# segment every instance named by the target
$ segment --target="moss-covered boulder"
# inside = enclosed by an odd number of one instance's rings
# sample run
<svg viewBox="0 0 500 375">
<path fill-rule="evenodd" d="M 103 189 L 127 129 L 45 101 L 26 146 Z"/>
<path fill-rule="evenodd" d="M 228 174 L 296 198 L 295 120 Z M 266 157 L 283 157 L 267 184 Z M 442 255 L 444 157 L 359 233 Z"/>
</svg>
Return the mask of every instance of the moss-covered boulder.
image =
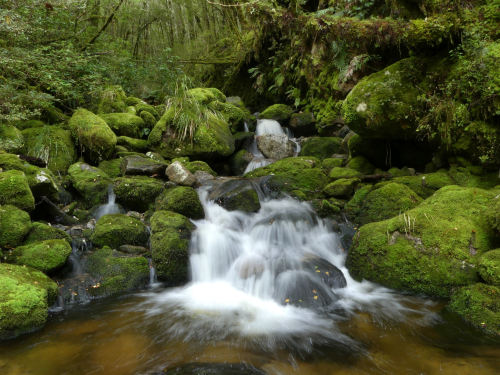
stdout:
<svg viewBox="0 0 500 375">
<path fill-rule="evenodd" d="M 126 94 L 121 86 L 109 86 L 100 92 L 100 95 L 97 108 L 97 113 L 101 114 L 112 113 L 119 113 L 126 112 L 127 106 L 126 102 L 127 98 Z"/>
<path fill-rule="evenodd" d="M 500 249 L 495 249 L 487 252 L 482 255 L 479 260 L 478 270 L 481 277 L 484 282 L 491 285 L 500 286 Z"/>
<path fill-rule="evenodd" d="M 35 206 L 35 201 L 27 180 L 26 176 L 23 172 L 16 170 L 8 170 L 10 171 L 0 172 L 0 204 L 10 204 L 27 211 L 32 211 Z"/>
<path fill-rule="evenodd" d="M 328 174 L 333 168 L 338 167 L 342 167 L 345 161 L 345 159 L 341 158 L 325 158 L 327 159 L 323 159 L 321 163 L 321 166 Z"/>
<path fill-rule="evenodd" d="M 209 108 L 212 108 L 222 114 L 224 119 L 230 126 L 232 133 L 236 133 L 244 130 L 244 124 L 245 120 L 251 115 L 245 112 L 244 110 L 230 103 L 215 101 L 209 104 Z"/>
<path fill-rule="evenodd" d="M 109 214 L 103 216 L 97 221 L 94 232 L 91 237 L 92 243 L 97 247 L 102 247 L 107 246 L 117 250 L 122 244 L 143 246 L 147 244 L 148 238 L 148 232 L 147 228 L 140 220 L 133 217 L 122 214 Z"/>
<path fill-rule="evenodd" d="M 114 178 L 122 176 L 122 171 L 121 167 L 123 159 L 124 158 L 116 158 L 118 159 L 105 160 L 101 161 L 98 166 L 98 169 L 105 173 L 108 177 Z"/>
<path fill-rule="evenodd" d="M 151 130 L 154 127 L 157 121 L 157 118 L 149 112 L 147 111 L 142 111 L 139 116 L 143 120 L 145 129 L 148 129 L 148 134 L 150 129 Z M 144 134 L 146 134 L 146 130 L 143 130 Z"/>
<path fill-rule="evenodd" d="M 306 112 L 295 113 L 291 115 L 289 126 L 295 136 L 310 136 L 316 134 L 316 122 L 313 113 L 308 111 L 304 111 Z"/>
<path fill-rule="evenodd" d="M 24 138 L 20 130 L 18 130 L 15 126 L 2 124 L 0 126 L 0 150 L 3 150 L 7 152 L 16 154 L 22 152 L 24 145 Z"/>
<path fill-rule="evenodd" d="M 249 163 L 253 160 L 254 156 L 248 151 L 244 149 L 241 149 L 232 156 L 230 161 L 231 169 L 232 173 L 235 175 L 242 175 L 245 171 Z"/>
<path fill-rule="evenodd" d="M 86 154 L 89 159 L 93 161 L 97 161 L 109 158 L 114 152 L 117 140 L 116 141 L 116 136 L 111 129 L 102 118 L 85 109 L 79 108 L 81 109 L 76 110 L 69 121 L 69 127 L 73 136 L 77 141 L 82 152 Z"/>
<path fill-rule="evenodd" d="M 194 226 L 187 217 L 171 211 L 165 211 L 161 210 L 155 212 L 151 219 L 151 244 L 152 258 L 156 268 L 158 278 L 172 284 L 178 284 L 186 281 L 188 277 L 189 249 L 189 243 Z"/>
<path fill-rule="evenodd" d="M 270 176 L 266 183 L 271 190 L 276 190 L 289 193 L 301 199 L 312 199 L 322 195 L 322 190 L 328 182 L 328 177 L 320 167 L 320 163 L 318 159 L 313 157 L 293 157 L 280 160 L 265 167 L 259 168 L 246 174 L 245 177 L 257 177 Z"/>
<path fill-rule="evenodd" d="M 155 126 L 149 135 L 148 142 L 151 149 L 160 153 L 163 157 L 170 158 L 181 156 L 191 156 L 199 158 L 217 158 L 226 157 L 232 154 L 235 149 L 235 142 L 228 123 L 218 115 L 203 105 L 196 102 L 184 100 L 178 100 L 168 109 Z"/>
<path fill-rule="evenodd" d="M 146 152 L 149 148 L 147 140 L 143 139 L 133 138 L 125 136 L 120 136 L 118 137 L 117 138 L 117 145 L 120 145 L 125 147 L 129 150 L 136 152 Z"/>
<path fill-rule="evenodd" d="M 27 128 L 42 127 L 46 125 L 44 121 L 33 119 L 29 120 L 26 120 L 16 121 L 13 123 L 15 127 L 19 129 L 20 130 L 29 129 Z"/>
<path fill-rule="evenodd" d="M 194 160 L 196 161 L 187 162 L 183 162 L 184 167 L 193 174 L 199 171 L 205 172 L 213 176 L 217 176 L 217 174 L 206 162 L 198 160 Z"/>
<path fill-rule="evenodd" d="M 346 167 L 351 169 L 356 170 L 362 174 L 366 175 L 371 174 L 374 172 L 375 168 L 365 157 L 361 156 L 356 156 L 358 157 L 351 158 L 346 165 Z"/>
<path fill-rule="evenodd" d="M 411 139 L 415 137 L 415 131 L 417 127 L 417 119 L 422 110 L 417 97 L 421 94 L 415 84 L 423 78 L 422 71 L 425 71 L 416 58 L 406 58 L 384 69 L 361 79 L 345 99 L 342 106 L 342 113 L 346 124 L 355 132 L 368 138 L 391 139 Z"/>
<path fill-rule="evenodd" d="M 396 289 L 443 297 L 448 297 L 454 289 L 479 281 L 477 266 L 479 255 L 492 247 L 491 230 L 488 226 L 484 217 L 484 209 L 490 205 L 494 195 L 491 191 L 473 188 L 464 188 L 456 186 L 448 186 L 441 189 L 418 206 L 396 217 L 383 221 L 371 223 L 362 226 L 356 235 L 346 263 L 354 277 L 368 279 Z"/>
<path fill-rule="evenodd" d="M 131 156 L 127 156 L 122 159 L 121 168 L 121 174 L 124 175 L 158 175 L 163 176 L 168 165 L 167 163 L 155 161 L 151 158 L 135 155 Z"/>
<path fill-rule="evenodd" d="M 354 169 L 341 167 L 333 167 L 328 175 L 331 180 L 336 180 L 342 178 L 355 178 L 361 176 L 360 172 Z"/>
<path fill-rule="evenodd" d="M 270 119 L 275 120 L 281 123 L 286 125 L 289 121 L 294 111 L 290 106 L 283 104 L 275 104 L 268 107 L 262 112 L 258 115 L 260 119 Z"/>
<path fill-rule="evenodd" d="M 421 197 L 426 198 L 432 195 L 436 191 L 443 187 L 456 184 L 455 180 L 454 180 L 444 171 L 439 171 L 437 172 L 414 176 L 408 176 L 396 177 L 391 181 L 408 186 L 411 189 Z"/>
<path fill-rule="evenodd" d="M 326 196 L 330 197 L 345 198 L 349 198 L 353 194 L 356 187 L 360 182 L 359 178 L 340 178 L 325 186 L 323 190 Z"/>
<path fill-rule="evenodd" d="M 21 334 L 33 331 L 42 327 L 46 322 L 48 315 L 48 308 L 55 300 L 58 292 L 58 288 L 56 283 L 42 273 L 33 269 L 16 265 L 0 263 L 0 339 L 6 339 L 15 337 Z"/>
<path fill-rule="evenodd" d="M 417 206 L 422 202 L 422 198 L 418 196 L 415 192 L 406 186 L 401 184 L 391 182 L 387 184 L 382 184 L 381 186 L 377 186 L 367 194 L 365 198 L 362 202 L 357 216 L 354 218 L 355 222 L 362 225 L 371 222 L 384 220 L 398 215 Z"/>
<path fill-rule="evenodd" d="M 46 122 L 48 124 L 58 124 L 65 123 L 69 118 L 62 110 L 56 107 L 50 107 L 43 110 L 40 117 L 42 121 Z"/>
<path fill-rule="evenodd" d="M 47 163 L 47 167 L 56 174 L 66 174 L 69 167 L 77 159 L 77 154 L 70 131 L 64 129 L 57 126 L 44 126 L 44 127 L 25 129 L 22 133 L 25 140 L 24 154 L 41 159 Z"/>
<path fill-rule="evenodd" d="M 116 135 L 121 136 L 125 136 L 133 138 L 140 138 L 142 130 L 145 126 L 143 119 L 140 117 L 132 114 L 126 113 L 110 113 L 106 114 L 101 114 L 100 116 L 107 124 L 113 131 Z"/>
<path fill-rule="evenodd" d="M 161 117 L 155 107 L 149 104 L 142 102 L 143 103 L 138 103 L 135 107 L 137 115 L 142 117 L 143 113 L 148 113 L 154 117 L 157 120 Z"/>
<path fill-rule="evenodd" d="M 259 183 L 247 180 L 235 179 L 224 182 L 211 191 L 208 198 L 229 211 L 237 210 L 247 212 L 256 212 L 261 208 L 260 204 L 259 197 L 255 188 L 254 184 Z"/>
<path fill-rule="evenodd" d="M 498 194 L 494 199 L 491 205 L 486 211 L 486 218 L 490 226 L 494 231 L 498 239 L 500 240 L 500 194 Z"/>
<path fill-rule="evenodd" d="M 72 241 L 70 236 L 64 231 L 60 229 L 44 223 L 40 222 L 32 222 L 31 229 L 25 239 L 24 244 L 31 244 L 37 242 L 48 240 L 61 239 L 66 240 L 70 245 Z"/>
<path fill-rule="evenodd" d="M 197 193 L 193 188 L 185 186 L 179 186 L 165 190 L 156 200 L 155 207 L 156 210 L 166 210 L 175 212 L 195 220 L 204 218 L 204 210 Z"/>
<path fill-rule="evenodd" d="M 335 137 L 310 137 L 303 142 L 301 146 L 300 156 L 311 156 L 316 157 L 320 159 L 330 158 L 333 154 L 338 154 L 341 150 L 342 139 Z"/>
<path fill-rule="evenodd" d="M 81 196 L 88 207 L 106 202 L 108 194 L 108 188 L 112 183 L 111 178 L 103 171 L 98 168 L 94 167 L 82 162 L 78 162 L 70 166 L 68 170 L 68 175 L 73 187 Z"/>
<path fill-rule="evenodd" d="M 456 313 L 473 326 L 478 328 L 488 333 L 496 336 L 500 335 L 500 288 L 495 286 L 477 283 L 473 285 L 460 288 L 457 292 L 452 295 L 448 309 Z"/>
<path fill-rule="evenodd" d="M 148 260 L 141 256 L 131 256 L 107 247 L 105 247 L 92 253 L 85 261 L 84 267 L 86 271 L 94 278 L 96 282 L 92 288 L 89 288 L 89 293 L 96 297 L 101 297 L 145 287 L 149 280 L 149 269 Z"/>
<path fill-rule="evenodd" d="M 21 265 L 25 265 L 45 273 L 50 273 L 62 267 L 66 262 L 72 251 L 70 244 L 65 239 L 55 239 L 31 243 L 23 246 L 18 247 L 9 253 L 8 258 L 11 262 Z"/>
<path fill-rule="evenodd" d="M 31 220 L 28 213 L 17 208 L 17 207 L 10 205 L 0 205 L 0 248 L 13 248 L 21 244 L 31 229 Z"/>
<path fill-rule="evenodd" d="M 156 198 L 164 189 L 164 182 L 148 177 L 134 176 L 132 177 L 126 177 L 116 178 L 113 184 L 117 202 L 129 209 L 145 212 L 147 210 L 154 204 Z"/>
</svg>

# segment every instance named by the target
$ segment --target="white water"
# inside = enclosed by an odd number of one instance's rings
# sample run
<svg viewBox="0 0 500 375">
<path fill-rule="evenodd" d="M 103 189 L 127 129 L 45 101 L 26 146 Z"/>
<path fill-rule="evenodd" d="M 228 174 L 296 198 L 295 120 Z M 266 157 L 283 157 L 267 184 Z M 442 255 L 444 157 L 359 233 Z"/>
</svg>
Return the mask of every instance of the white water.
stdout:
<svg viewBox="0 0 500 375">
<path fill-rule="evenodd" d="M 353 312 L 368 311 L 377 319 L 403 320 L 410 311 L 425 315 L 405 307 L 404 298 L 387 289 L 365 281 L 357 282 L 351 278 L 345 266 L 346 253 L 337 234 L 332 231 L 327 222 L 317 218 L 307 204 L 290 199 L 261 202 L 262 209 L 257 213 L 251 214 L 235 211 L 230 212 L 212 202 L 207 201 L 207 192 L 202 190 L 200 194 L 207 218 L 195 222 L 197 229 L 192 236 L 190 257 L 192 281 L 185 287 L 151 295 L 144 307 L 148 314 L 164 316 L 165 335 L 196 340 L 244 339 L 263 347 L 274 348 L 283 344 L 308 352 L 315 343 L 334 342 L 350 346 L 354 343 L 336 328 L 336 321 L 347 319 Z M 330 287 L 321 281 L 320 274 L 304 265 L 304 260 L 312 259 L 319 264 L 325 260 L 341 270 L 347 283 L 345 288 Z M 297 291 L 302 296 L 303 303 L 293 294 Z"/>
<path fill-rule="evenodd" d="M 111 185 L 108 188 L 108 201 L 106 204 L 99 206 L 94 216 L 95 216 L 96 221 L 97 220 L 101 217 L 108 214 L 114 214 L 122 212 L 120 206 L 116 204 L 116 196 Z"/>
</svg>

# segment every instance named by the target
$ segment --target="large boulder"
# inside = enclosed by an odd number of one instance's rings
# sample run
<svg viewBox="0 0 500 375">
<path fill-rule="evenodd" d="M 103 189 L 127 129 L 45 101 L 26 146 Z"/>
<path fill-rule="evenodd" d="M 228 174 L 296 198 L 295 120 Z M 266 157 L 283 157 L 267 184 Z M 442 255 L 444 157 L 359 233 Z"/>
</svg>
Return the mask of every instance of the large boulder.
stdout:
<svg viewBox="0 0 500 375">
<path fill-rule="evenodd" d="M 129 209 L 136 210 L 142 212 L 146 211 L 153 205 L 156 198 L 164 189 L 164 182 L 153 178 L 140 176 L 134 176 L 132 177 L 124 177 L 116 178 L 113 184 L 117 202 Z"/>
<path fill-rule="evenodd" d="M 210 193 L 208 198 L 229 211 L 238 210 L 248 212 L 257 212 L 261 207 L 258 195 L 253 182 L 249 180 L 245 180 L 231 179 L 219 185 L 213 190 Z"/>
<path fill-rule="evenodd" d="M 153 161 L 153 159 L 136 155 L 132 155 L 123 158 L 121 164 L 121 171 L 123 175 L 149 175 L 147 176 L 156 175 L 162 175 L 164 172 L 168 164 L 164 162 Z"/>
<path fill-rule="evenodd" d="M 106 202 L 108 193 L 108 188 L 112 183 L 112 181 L 106 173 L 98 168 L 94 167 L 82 162 L 78 162 L 70 166 L 68 170 L 68 174 L 73 187 L 81 196 L 88 207 Z"/>
<path fill-rule="evenodd" d="M 287 135 L 283 134 L 264 134 L 256 138 L 258 147 L 262 154 L 267 158 L 275 160 L 280 160 L 285 158 L 294 156 L 295 152 L 295 144 L 289 139 Z"/>
<path fill-rule="evenodd" d="M 368 279 L 396 289 L 442 297 L 449 297 L 452 291 L 458 287 L 479 281 L 477 266 L 479 255 L 492 247 L 492 233 L 486 222 L 483 212 L 492 202 L 494 195 L 491 191 L 474 188 L 464 188 L 456 186 L 448 186 L 441 189 L 418 206 L 396 217 L 383 221 L 371 223 L 362 226 L 354 239 L 353 245 L 348 254 L 347 263 L 351 273 L 355 277 Z"/>
<path fill-rule="evenodd" d="M 146 152 L 149 148 L 147 140 L 143 139 L 133 138 L 125 136 L 120 136 L 118 137 L 117 138 L 117 145 L 122 146 L 134 152 Z"/>
<path fill-rule="evenodd" d="M 41 159 L 45 161 L 49 169 L 55 173 L 60 174 L 65 174 L 71 164 L 75 162 L 77 155 L 76 149 L 71 136 L 71 132 L 62 128 L 55 126 L 45 126 L 43 127 L 26 129 L 22 133 L 25 140 L 25 146 L 24 150 L 27 155 Z"/>
<path fill-rule="evenodd" d="M 127 97 L 122 87 L 120 86 L 109 86 L 100 92 L 100 96 L 98 102 L 97 113 L 101 114 L 108 113 L 121 113 L 126 111 L 127 107 L 126 101 Z"/>
<path fill-rule="evenodd" d="M 0 310 L 0 340 L 15 337 L 21 334 L 33 331 L 42 327 L 46 322 L 48 315 L 48 308 L 55 300 L 57 296 L 58 290 L 57 284 L 42 273 L 33 269 L 16 265 L 0 263 Z"/>
<path fill-rule="evenodd" d="M 103 216 L 97 221 L 94 232 L 90 238 L 95 247 L 102 247 L 107 246 L 117 250 L 122 245 L 134 245 L 143 246 L 147 244 L 148 238 L 148 232 L 147 228 L 140 220 L 133 217 L 122 214 L 109 214 Z"/>
<path fill-rule="evenodd" d="M 28 213 L 17 208 L 17 207 L 10 205 L 0 205 L 0 248 L 13 248 L 20 245 L 28 234 L 32 226 L 30 217 Z"/>
<path fill-rule="evenodd" d="M 84 109 L 77 109 L 69 121 L 69 127 L 73 136 L 77 141 L 82 152 L 86 154 L 89 159 L 93 161 L 98 161 L 104 159 L 108 159 L 114 152 L 117 140 L 116 141 L 116 136 L 103 119 L 89 111 Z"/>
<path fill-rule="evenodd" d="M 171 211 L 165 211 L 161 210 L 155 212 L 151 219 L 151 244 L 152 258 L 156 268 L 158 278 L 172 284 L 178 284 L 186 281 L 188 277 L 189 249 L 189 243 L 194 226 L 187 217 Z"/>
<path fill-rule="evenodd" d="M 84 269 L 92 276 L 95 281 L 94 285 L 87 290 L 93 297 L 101 297 L 145 287 L 149 280 L 149 267 L 148 260 L 141 256 L 132 256 L 112 249 L 107 246 L 92 253 L 84 262 Z"/>
<path fill-rule="evenodd" d="M 487 252 L 482 255 L 479 261 L 479 273 L 482 279 L 488 284 L 494 285 L 500 288 L 500 249 L 495 249 Z"/>
<path fill-rule="evenodd" d="M 156 210 L 166 210 L 175 212 L 195 220 L 204 218 L 204 210 L 197 193 L 193 188 L 184 186 L 178 186 L 165 190 L 157 199 L 155 205 Z"/>
<path fill-rule="evenodd" d="M 18 130 L 15 126 L 2 124 L 0 127 L 0 150 L 3 150 L 7 152 L 16 154 L 22 152 L 24 145 L 24 138 L 20 130 Z"/>
<path fill-rule="evenodd" d="M 192 173 L 179 161 L 175 161 L 167 167 L 165 172 L 169 179 L 171 181 L 177 184 L 185 186 L 191 186 L 195 185 L 196 179 Z"/>
<path fill-rule="evenodd" d="M 33 222 L 30 230 L 23 244 L 29 244 L 42 241 L 48 240 L 61 239 L 66 240 L 70 245 L 72 241 L 70 236 L 64 231 L 51 225 L 40 222 Z"/>
<path fill-rule="evenodd" d="M 309 136 L 313 135 L 317 133 L 316 128 L 316 121 L 313 114 L 311 112 L 305 111 L 307 112 L 293 113 L 290 120 L 289 126 L 295 136 Z"/>
<path fill-rule="evenodd" d="M 145 126 L 145 124 L 142 118 L 138 116 L 132 114 L 126 113 L 109 113 L 107 114 L 101 114 L 100 116 L 107 124 L 113 131 L 116 135 L 121 136 L 125 136 L 133 138 L 141 138 L 141 133 Z"/>
<path fill-rule="evenodd" d="M 28 181 L 24 172 L 16 170 L 8 170 L 10 171 L 0 172 L 0 204 L 11 204 L 23 210 L 32 211 L 35 206 L 35 200 L 29 186 Z"/>
<path fill-rule="evenodd" d="M 496 336 L 500 335 L 500 288 L 496 286 L 488 285 L 480 283 L 461 288 L 451 296 L 451 300 L 448 309 L 458 314 L 466 321 L 472 325 L 488 333 Z"/>
<path fill-rule="evenodd" d="M 287 105 L 283 104 L 275 104 L 268 107 L 258 115 L 260 119 L 270 119 L 275 120 L 285 125 L 288 123 L 293 113 L 293 109 Z"/>
<path fill-rule="evenodd" d="M 303 142 L 301 146 L 300 156 L 311 156 L 316 157 L 320 159 L 324 159 L 329 158 L 334 154 L 340 153 L 342 145 L 342 139 L 335 137 L 310 137 Z"/>
<path fill-rule="evenodd" d="M 421 105 L 418 99 L 420 92 L 416 85 L 423 78 L 422 69 L 418 60 L 414 57 L 401 60 L 380 71 L 365 77 L 358 82 L 343 102 L 342 111 L 345 123 L 355 132 L 363 137 L 385 139 L 412 139 L 416 137 L 417 119 L 421 111 Z"/>
<path fill-rule="evenodd" d="M 18 247 L 8 254 L 8 259 L 12 262 L 21 265 L 25 265 L 45 273 L 50 273 L 62 267 L 66 262 L 72 251 L 70 244 L 65 239 L 55 239 L 31 243 L 23 246 Z"/>
<path fill-rule="evenodd" d="M 359 178 L 340 178 L 325 186 L 323 190 L 326 196 L 331 197 L 345 198 L 349 198 L 353 194 L 356 187 L 360 182 Z"/>
</svg>

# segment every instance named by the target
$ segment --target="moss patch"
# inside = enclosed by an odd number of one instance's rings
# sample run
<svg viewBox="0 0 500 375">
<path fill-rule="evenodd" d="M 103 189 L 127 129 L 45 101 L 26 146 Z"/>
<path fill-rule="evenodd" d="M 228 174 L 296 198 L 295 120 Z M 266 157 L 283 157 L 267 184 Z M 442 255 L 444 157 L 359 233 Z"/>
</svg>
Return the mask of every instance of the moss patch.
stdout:
<svg viewBox="0 0 500 375">
<path fill-rule="evenodd" d="M 0 127 L 0 149 L 10 153 L 14 153 L 16 154 L 22 152 L 24 145 L 24 138 L 21 132 L 15 127 L 10 125 L 6 125 L 2 124 Z"/>
<path fill-rule="evenodd" d="M 148 232 L 146 227 L 139 219 L 122 214 L 110 214 L 103 216 L 97 221 L 94 232 L 91 237 L 93 244 L 97 247 L 101 247 L 108 246 L 117 250 L 122 245 L 134 245 L 143 246 L 147 244 L 148 238 Z"/>
<path fill-rule="evenodd" d="M 106 202 L 108 193 L 108 188 L 113 182 L 105 172 L 97 168 L 81 162 L 79 162 L 70 166 L 68 170 L 69 177 L 72 184 L 76 191 L 82 196 L 87 207 L 89 207 Z"/>
<path fill-rule="evenodd" d="M 114 191 L 117 198 L 117 202 L 129 209 L 137 210 L 143 212 L 149 209 L 153 205 L 156 198 L 164 189 L 164 182 L 148 177 L 133 176 L 135 177 L 126 177 L 116 178 L 114 181 Z"/>
<path fill-rule="evenodd" d="M 116 135 L 121 136 L 125 136 L 133 138 L 140 138 L 142 129 L 145 127 L 145 124 L 141 117 L 132 114 L 126 113 L 111 113 L 107 114 L 101 114 L 100 116 L 107 124 L 113 131 Z"/>
<path fill-rule="evenodd" d="M 56 239 L 62 239 L 66 240 L 70 245 L 72 241 L 71 238 L 67 233 L 62 230 L 41 222 L 33 222 L 29 233 L 24 242 L 24 244 L 29 244 L 41 241 Z"/>
<path fill-rule="evenodd" d="M 32 226 L 29 214 L 27 212 L 23 211 L 12 205 L 0 205 L 0 248 L 13 248 L 21 244 L 26 236 L 27 236 Z"/>
<path fill-rule="evenodd" d="M 278 121 L 285 124 L 290 120 L 291 116 L 294 112 L 292 108 L 287 105 L 283 104 L 275 104 L 268 107 L 260 113 L 259 118 L 264 119 L 270 119 Z"/>
<path fill-rule="evenodd" d="M 33 268 L 45 273 L 50 273 L 62 267 L 66 262 L 71 253 L 72 249 L 67 240 L 56 239 L 54 240 L 47 240 L 39 242 L 30 243 L 30 244 L 18 247 L 9 254 L 8 258 L 13 262 L 21 265 L 25 265 Z"/>
<path fill-rule="evenodd" d="M 479 265 L 478 269 L 481 277 L 486 283 L 491 285 L 500 286 L 500 249 L 494 249 L 496 250 L 491 250 L 483 254 L 479 260 Z"/>
<path fill-rule="evenodd" d="M 157 199 L 155 205 L 156 210 L 166 210 L 175 212 L 195 220 L 204 218 L 204 211 L 196 191 L 190 187 L 178 186 L 164 191 Z"/>
<path fill-rule="evenodd" d="M 330 157 L 334 154 L 340 153 L 341 149 L 342 139 L 335 137 L 310 137 L 303 142 L 301 146 L 300 156 L 311 156 L 316 157 L 319 159 L 325 159 Z"/>
<path fill-rule="evenodd" d="M 11 171 L 0 172 L 0 204 L 11 204 L 23 210 L 32 211 L 34 208 L 35 201 L 27 180 L 26 176 L 23 172 L 16 170 L 9 170 Z"/>
</svg>

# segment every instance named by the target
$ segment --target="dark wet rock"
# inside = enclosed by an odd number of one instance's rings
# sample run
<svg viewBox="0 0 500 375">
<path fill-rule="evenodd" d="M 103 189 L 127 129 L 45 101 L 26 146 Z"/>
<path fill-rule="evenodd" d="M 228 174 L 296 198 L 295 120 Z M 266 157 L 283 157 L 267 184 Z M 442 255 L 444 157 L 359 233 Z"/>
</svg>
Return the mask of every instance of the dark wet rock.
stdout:
<svg viewBox="0 0 500 375">
<path fill-rule="evenodd" d="M 46 197 L 42 197 L 40 201 L 37 204 L 33 213 L 33 217 L 39 220 L 45 220 L 52 223 L 56 223 L 66 225 L 73 225 L 78 223 L 78 219 L 65 213 L 59 206 Z"/>
<path fill-rule="evenodd" d="M 234 175 L 242 175 L 250 162 L 253 160 L 254 156 L 248 151 L 244 149 L 242 149 L 234 154 L 231 158 L 230 160 L 231 170 Z"/>
<path fill-rule="evenodd" d="M 326 260 L 318 257 L 311 257 L 304 259 L 302 265 L 304 269 L 315 273 L 317 277 L 321 278 L 321 281 L 331 288 L 343 288 L 347 286 L 347 283 L 345 277 L 340 269 Z"/>
<path fill-rule="evenodd" d="M 119 247 L 119 251 L 124 253 L 131 254 L 135 254 L 140 255 L 148 253 L 150 251 L 145 247 L 141 246 L 127 245 L 122 245 Z"/>
<path fill-rule="evenodd" d="M 163 375 L 265 375 L 267 373 L 250 365 L 241 363 L 192 363 L 186 365 L 163 371 Z"/>
<path fill-rule="evenodd" d="M 305 111 L 307 112 L 303 112 L 297 113 L 292 114 L 289 125 L 292 131 L 295 136 L 309 136 L 313 135 L 317 133 L 316 128 L 316 122 L 314 116 L 311 112 Z"/>
<path fill-rule="evenodd" d="M 335 137 L 311 137 L 306 139 L 305 139 L 301 146 L 300 156 L 311 156 L 316 157 L 319 159 L 323 159 L 331 157 L 334 154 L 341 152 L 342 139 Z"/>
<path fill-rule="evenodd" d="M 248 212 L 257 212 L 260 208 L 260 204 L 258 195 L 253 182 L 253 181 L 233 179 L 225 182 L 215 188 L 209 195 L 209 199 L 230 211 L 237 210 Z"/>
<path fill-rule="evenodd" d="M 163 174 L 164 171 L 167 166 L 167 164 L 163 162 L 158 162 L 146 157 L 137 156 L 128 156 L 124 158 L 121 163 L 121 171 L 123 175 L 146 175 L 150 176 L 155 174 L 159 175 Z"/>
</svg>

